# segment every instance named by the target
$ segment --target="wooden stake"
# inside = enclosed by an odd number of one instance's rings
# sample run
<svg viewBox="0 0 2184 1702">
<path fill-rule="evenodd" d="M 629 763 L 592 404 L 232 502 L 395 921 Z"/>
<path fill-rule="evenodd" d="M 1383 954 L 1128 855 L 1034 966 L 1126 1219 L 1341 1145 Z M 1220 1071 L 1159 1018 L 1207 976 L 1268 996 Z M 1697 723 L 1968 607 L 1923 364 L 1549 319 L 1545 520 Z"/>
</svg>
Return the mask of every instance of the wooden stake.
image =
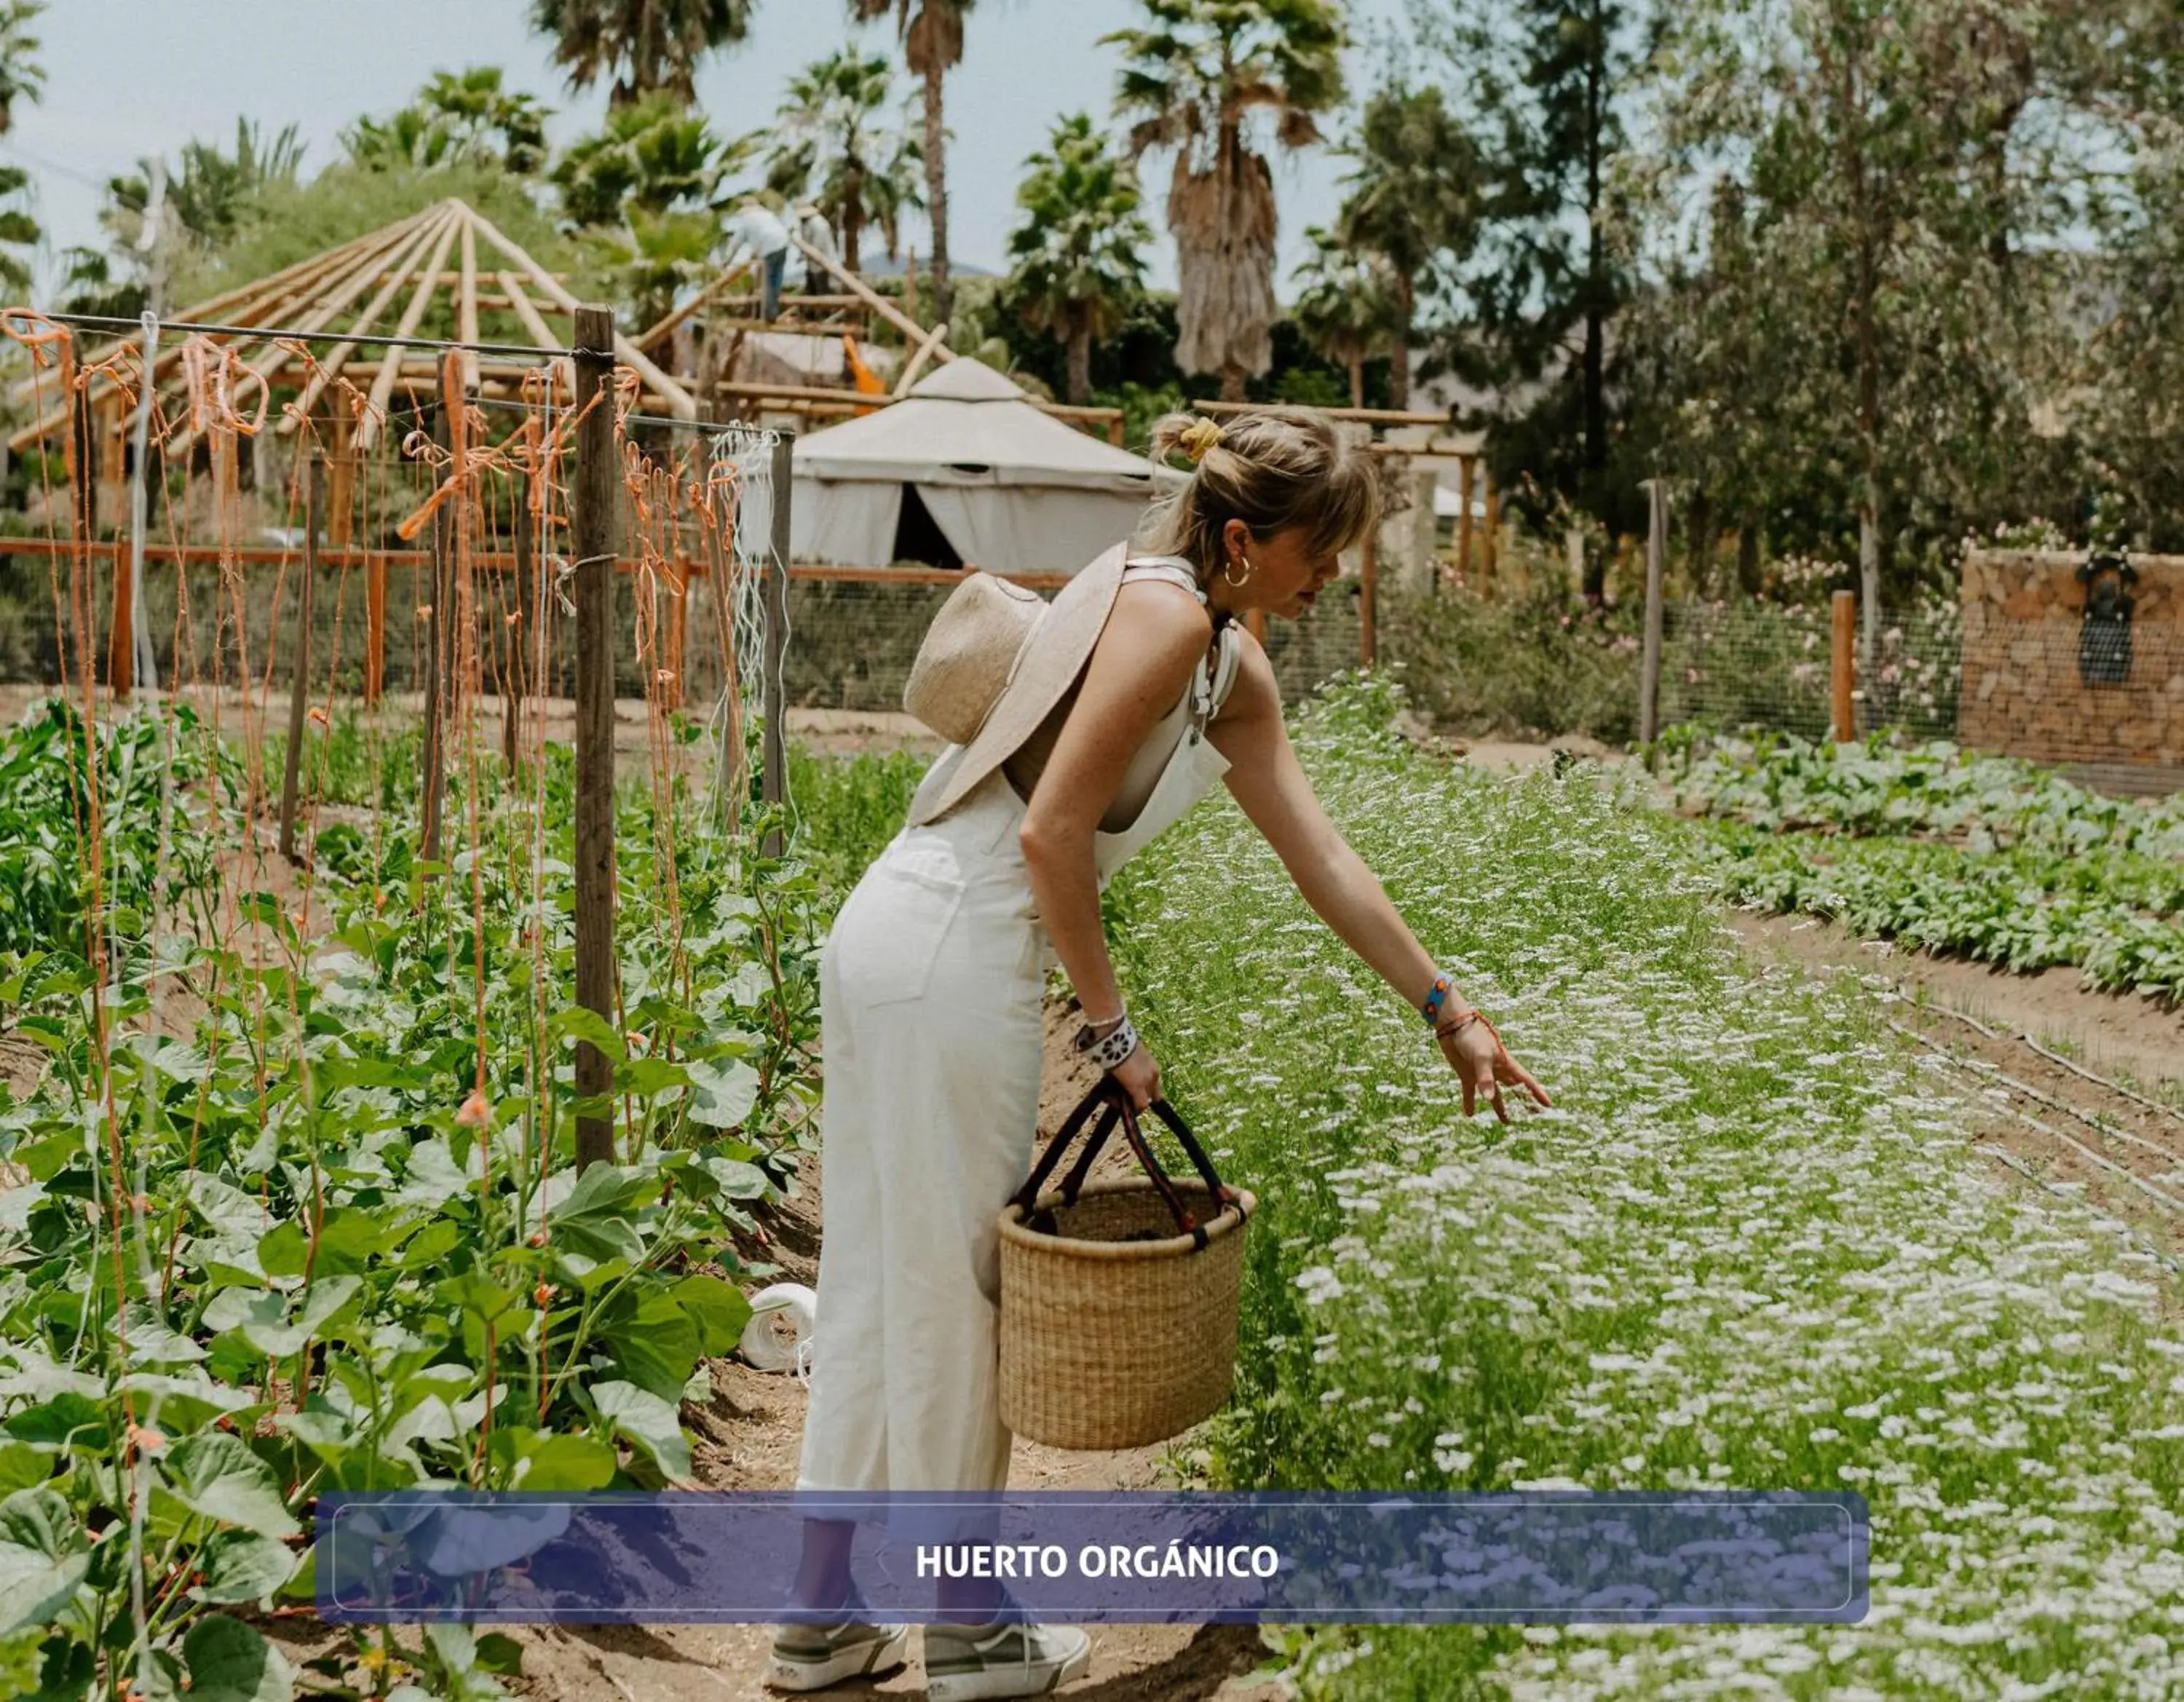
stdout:
<svg viewBox="0 0 2184 1702">
<path fill-rule="evenodd" d="M 1852 590 L 1837 590 L 1832 594 L 1831 670 L 1833 737 L 1837 743 L 1852 742 L 1855 737 L 1854 706 L 1857 596 Z"/>
<path fill-rule="evenodd" d="M 1489 471 L 1482 468 L 1481 477 L 1486 487 L 1485 537 L 1482 576 L 1484 581 L 1490 583 L 1496 572 L 1498 563 L 1501 513 L 1501 492 Z"/>
<path fill-rule="evenodd" d="M 615 1023 L 614 624 L 612 559 L 616 473 L 611 390 L 615 365 L 615 327 L 610 309 L 584 305 L 575 313 L 576 408 L 590 409 L 578 426 L 571 520 L 577 613 L 575 890 L 577 1004 L 610 1026 Z M 579 1038 L 575 1059 L 577 1097 L 597 1104 L 611 1093 L 613 1071 L 609 1056 L 588 1040 Z M 613 1125 L 604 1117 L 580 1115 L 575 1126 L 578 1169 L 614 1158 Z"/>
<path fill-rule="evenodd" d="M 109 659 L 109 683 L 116 699 L 127 699 L 134 691 L 136 656 L 135 606 L 131 574 L 122 552 L 116 550 L 114 559 Z M 108 420 L 101 434 L 100 487 L 113 492 L 117 523 L 125 528 L 129 523 L 129 503 L 124 476 L 127 426 L 118 400 L 110 410 L 102 409 Z"/>
<path fill-rule="evenodd" d="M 1461 509 L 1457 532 L 1457 562 L 1459 576 L 1467 586 L 1472 584 L 1474 527 L 1473 514 L 1477 465 L 1477 457 L 1465 454 L 1460 460 Z"/>
<path fill-rule="evenodd" d="M 679 711 L 682 704 L 688 602 L 690 590 L 688 563 L 677 563 L 671 570 L 666 639 L 666 670 L 669 676 L 662 684 L 660 695 L 664 709 L 671 714 Z"/>
<path fill-rule="evenodd" d="M 440 860 L 448 724 L 449 720 L 454 627 L 452 592 L 454 542 L 454 505 L 460 498 L 453 497 L 436 511 L 432 524 L 431 612 L 427 623 L 427 666 L 421 838 L 422 860 L 430 864 Z M 440 405 L 432 433 L 437 445 L 450 453 L 463 427 L 460 356 L 449 351 L 443 364 Z"/>
<path fill-rule="evenodd" d="M 532 513 L 532 475 L 526 471 L 519 481 L 512 541 L 515 617 L 510 624 L 503 733 L 504 762 L 512 774 L 518 769 L 521 754 L 520 726 L 527 685 L 531 619 L 537 587 L 534 522 Z"/>
<path fill-rule="evenodd" d="M 1650 498 L 1650 521 L 1646 554 L 1644 622 L 1639 706 L 1639 735 L 1641 744 L 1651 746 L 1658 732 L 1658 688 L 1663 644 L 1664 576 L 1667 533 L 1667 498 L 1664 484 L 1656 477 L 1645 481 Z"/>
<path fill-rule="evenodd" d="M 319 537 L 324 517 L 325 493 L 320 457 L 313 450 L 306 463 L 306 526 L 297 631 L 296 654 L 280 812 L 279 851 L 292 865 L 298 863 L 295 839 L 300 759 L 305 720 L 312 640 L 313 591 L 318 567 Z"/>
<path fill-rule="evenodd" d="M 327 463 L 329 481 L 327 539 L 330 548 L 348 549 L 352 537 L 355 463 L 353 447 L 354 421 L 346 408 L 337 408 L 330 422 L 331 450 Z"/>
<path fill-rule="evenodd" d="M 788 566 L 791 553 L 791 515 L 794 434 L 784 431 L 780 433 L 772 458 L 770 500 L 771 546 L 765 578 L 766 621 L 763 676 L 763 801 L 769 806 L 780 804 L 785 791 L 785 660 L 788 636 Z M 781 855 L 783 834 L 776 828 L 765 835 L 760 851 L 768 859 Z"/>
</svg>

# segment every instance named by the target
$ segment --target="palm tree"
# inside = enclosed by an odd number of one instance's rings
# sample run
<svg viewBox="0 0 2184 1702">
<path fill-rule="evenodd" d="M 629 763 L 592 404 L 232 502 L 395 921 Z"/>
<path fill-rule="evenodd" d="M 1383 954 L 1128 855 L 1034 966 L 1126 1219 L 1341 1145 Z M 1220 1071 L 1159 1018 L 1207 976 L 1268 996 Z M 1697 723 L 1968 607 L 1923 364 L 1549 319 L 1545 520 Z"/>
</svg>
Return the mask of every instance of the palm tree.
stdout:
<svg viewBox="0 0 2184 1702">
<path fill-rule="evenodd" d="M 1446 108 L 1440 88 L 1429 86 L 1414 92 L 1392 83 L 1366 102 L 1356 137 L 1342 150 L 1357 163 L 1343 181 L 1349 193 L 1337 217 L 1337 234 L 1343 245 L 1384 261 L 1392 286 L 1395 331 L 1390 381 L 1390 403 L 1399 410 L 1409 407 L 1411 347 L 1419 279 L 1443 256 L 1460 260 L 1469 254 L 1479 225 L 1482 165 L 1474 138 Z"/>
<path fill-rule="evenodd" d="M 879 219 L 884 229 L 905 211 L 920 204 L 911 169 L 918 157 L 916 141 L 879 122 L 894 99 L 893 72 L 885 57 L 861 55 L 846 47 L 814 64 L 791 80 L 780 115 L 781 135 L 769 158 L 768 186 L 789 200 L 810 199 L 834 229 L 845 264 L 854 270 L 861 266 L 863 234 L 868 220 Z"/>
<path fill-rule="evenodd" d="M 1312 256 L 1298 272 L 1301 291 L 1291 316 L 1310 345 L 1323 357 L 1346 368 L 1352 407 L 1363 406 L 1363 364 L 1376 354 L 1396 346 L 1400 324 L 1395 292 L 1386 264 L 1375 256 L 1353 254 L 1323 230 L 1314 228 L 1306 233 L 1313 245 Z"/>
<path fill-rule="evenodd" d="M 580 227 L 621 223 L 626 211 L 654 214 L 713 209 L 723 203 L 728 178 L 748 162 L 757 147 L 754 136 L 727 142 L 714 135 L 706 120 L 664 93 L 608 113 L 602 132 L 571 143 L 551 174 L 569 220 Z"/>
<path fill-rule="evenodd" d="M 1153 240 L 1150 227 L 1140 212 L 1141 197 L 1133 164 L 1112 153 L 1084 114 L 1056 123 L 1045 153 L 1031 156 L 1016 199 L 1027 217 L 1010 238 L 1014 266 L 1005 284 L 1006 300 L 1030 326 L 1062 338 L 1067 348 L 1067 400 L 1081 405 L 1090 397 L 1090 348 L 1095 338 L 1112 336 L 1144 282 L 1144 252 Z"/>
<path fill-rule="evenodd" d="M 615 73 L 609 107 L 616 110 L 659 92 L 671 94 L 685 103 L 695 101 L 694 68 L 707 53 L 744 41 L 748 33 L 753 0 L 532 0 L 532 27 L 554 38 L 554 61 L 566 69 L 571 90 L 585 91 L 603 75 Z"/>
<path fill-rule="evenodd" d="M 214 248 L 231 236 L 265 190 L 298 181 L 304 150 L 296 124 L 287 125 L 269 142 L 255 122 L 238 118 L 232 155 L 214 144 L 192 140 L 182 147 L 179 168 L 167 175 L 164 219 L 205 248 Z M 139 160 L 140 174 L 109 179 L 101 222 L 112 236 L 133 248 L 136 247 L 149 197 L 150 162 Z"/>
<path fill-rule="evenodd" d="M 37 58 L 42 44 L 28 32 L 29 27 L 46 8 L 45 0 L 8 0 L 0 6 L 0 134 L 12 128 L 13 106 L 18 99 L 35 103 L 42 98 L 46 74 Z"/>
<path fill-rule="evenodd" d="M 974 0 L 850 0 L 854 15 L 862 22 L 894 13 L 908 69 L 922 81 L 923 100 L 923 160 L 926 180 L 925 205 L 932 236 L 931 269 L 936 320 L 946 321 L 950 313 L 944 83 L 946 74 L 961 62 L 963 49 L 963 20 Z"/>
<path fill-rule="evenodd" d="M 0 286 L 18 300 L 28 292 L 32 280 L 29 256 L 42 236 L 37 221 L 25 208 L 30 184 L 28 172 L 14 165 L 0 165 Z"/>
<path fill-rule="evenodd" d="M 1129 135 L 1134 156 L 1164 146 L 1178 151 L 1167 204 L 1167 223 L 1178 242 L 1180 278 L 1178 362 L 1186 371 L 1220 375 L 1223 398 L 1240 400 L 1247 377 L 1263 374 L 1272 364 L 1271 329 L 1279 314 L 1273 286 L 1278 219 L 1270 164 L 1245 141 L 1245 126 L 1256 111 L 1270 114 L 1275 142 L 1295 149 L 1319 141 L 1315 115 L 1335 105 L 1344 93 L 1340 55 L 1346 39 L 1336 0 L 1140 0 L 1150 18 L 1150 28 L 1117 31 L 1102 40 L 1122 46 L 1127 59 L 1117 111 L 1138 118 Z"/>
</svg>

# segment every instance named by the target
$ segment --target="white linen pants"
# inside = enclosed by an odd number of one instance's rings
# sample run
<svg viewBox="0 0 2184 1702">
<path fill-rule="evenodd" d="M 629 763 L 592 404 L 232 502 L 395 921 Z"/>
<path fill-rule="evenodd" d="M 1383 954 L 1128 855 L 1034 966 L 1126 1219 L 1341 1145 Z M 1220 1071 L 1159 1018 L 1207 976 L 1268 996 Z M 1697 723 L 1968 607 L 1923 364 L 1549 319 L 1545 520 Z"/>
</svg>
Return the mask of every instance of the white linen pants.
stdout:
<svg viewBox="0 0 2184 1702">
<path fill-rule="evenodd" d="M 999 1214 L 1028 1174 L 1036 1139 L 1042 1057 L 1042 992 L 1053 948 L 1034 907 L 1017 833 L 1024 806 L 998 770 L 945 819 L 901 832 L 861 878 L 841 909 L 821 956 L 823 1222 L 809 1397 L 797 1488 L 815 1490 L 1000 1490 L 1006 1486 L 1011 1439 L 998 1410 Z"/>
</svg>

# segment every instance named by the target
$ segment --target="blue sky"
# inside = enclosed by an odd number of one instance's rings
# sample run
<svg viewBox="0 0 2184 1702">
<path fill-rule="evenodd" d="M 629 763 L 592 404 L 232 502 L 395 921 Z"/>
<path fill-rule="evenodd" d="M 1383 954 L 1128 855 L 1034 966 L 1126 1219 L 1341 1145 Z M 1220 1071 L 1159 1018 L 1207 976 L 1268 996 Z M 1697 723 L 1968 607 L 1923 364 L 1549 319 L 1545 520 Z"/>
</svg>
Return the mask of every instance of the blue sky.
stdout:
<svg viewBox="0 0 2184 1702">
<path fill-rule="evenodd" d="M 307 145 L 307 171 L 336 157 L 337 131 L 355 116 L 400 106 L 433 70 L 491 62 L 557 108 L 551 135 L 557 144 L 598 124 L 604 96 L 570 97 L 548 61 L 546 44 L 526 30 L 527 0 L 55 0 L 37 26 L 48 81 L 42 103 L 18 106 L 14 134 L 0 139 L 0 155 L 31 170 L 52 248 L 96 242 L 100 185 L 145 154 L 174 154 L 191 136 L 230 140 L 238 115 L 258 120 L 269 134 L 293 121 Z M 967 25 L 966 63 L 950 80 L 951 247 L 958 260 L 999 268 L 1022 163 L 1059 114 L 1081 109 L 1106 114 L 1119 62 L 1098 37 L 1139 17 L 1134 0 L 983 0 Z M 892 54 L 892 29 L 850 30 L 842 0 L 758 0 L 753 39 L 707 63 L 699 76 L 699 99 L 722 132 L 738 135 L 770 120 L 788 75 L 855 35 Z M 1318 150 L 1278 162 L 1283 282 L 1304 253 L 1303 230 L 1333 214 L 1343 163 Z M 1400 16 L 1403 0 L 1354 0 L 1350 10 L 1359 32 Z M 1156 157 L 1145 176 L 1156 229 L 1166 183 L 1166 162 Z M 1173 284 L 1173 253 L 1164 233 L 1151 263 L 1156 282 Z M 1362 50 L 1351 58 L 1356 81 L 1370 71 Z"/>
</svg>

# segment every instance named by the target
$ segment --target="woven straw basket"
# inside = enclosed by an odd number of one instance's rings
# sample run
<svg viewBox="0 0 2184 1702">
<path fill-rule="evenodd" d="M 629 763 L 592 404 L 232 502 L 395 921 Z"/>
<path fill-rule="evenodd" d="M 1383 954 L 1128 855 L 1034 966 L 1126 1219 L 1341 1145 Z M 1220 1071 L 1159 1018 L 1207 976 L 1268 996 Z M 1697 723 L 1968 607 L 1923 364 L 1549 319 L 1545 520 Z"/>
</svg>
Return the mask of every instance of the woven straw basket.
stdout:
<svg viewBox="0 0 2184 1702">
<path fill-rule="evenodd" d="M 1223 1186 L 1193 1137 L 1163 1101 L 1153 1104 L 1182 1140 L 1204 1182 L 1172 1183 L 1144 1143 L 1126 1094 L 1106 1076 L 1064 1126 L 1000 1221 L 1000 1413 L 1011 1431 L 1053 1447 L 1109 1450 L 1172 1438 L 1221 1407 L 1232 1385 L 1246 1224 L 1256 1202 L 1250 1193 Z M 1119 1119 L 1147 1176 L 1086 1182 L 1092 1158 Z M 1106 1104 L 1107 1113 L 1069 1177 L 1057 1191 L 1041 1191 L 1061 1151 L 1091 1111 Z"/>
</svg>

